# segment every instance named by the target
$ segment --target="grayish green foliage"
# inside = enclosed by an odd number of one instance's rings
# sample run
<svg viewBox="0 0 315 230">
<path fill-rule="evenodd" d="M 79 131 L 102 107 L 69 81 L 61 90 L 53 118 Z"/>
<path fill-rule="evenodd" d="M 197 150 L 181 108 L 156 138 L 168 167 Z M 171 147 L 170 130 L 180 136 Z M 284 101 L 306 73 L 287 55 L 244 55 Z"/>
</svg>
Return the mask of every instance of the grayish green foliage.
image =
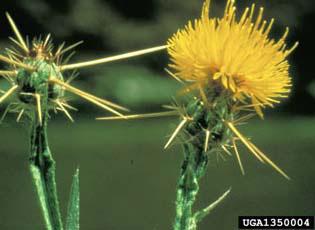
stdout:
<svg viewBox="0 0 315 230">
<path fill-rule="evenodd" d="M 198 222 L 199 222 L 205 217 L 209 214 L 210 214 L 212 210 L 216 207 L 227 197 L 231 190 L 232 189 L 229 189 L 223 194 L 215 201 L 212 203 L 207 207 L 195 213 L 194 218 L 195 221 Z"/>
<path fill-rule="evenodd" d="M 47 201 L 46 199 L 45 190 L 42 181 L 40 170 L 36 166 L 32 165 L 30 165 L 30 168 L 31 172 L 34 182 L 37 192 L 39 200 L 41 205 L 42 211 L 44 218 L 47 230 L 52 230 L 52 224 L 50 218 Z"/>
<path fill-rule="evenodd" d="M 69 202 L 68 207 L 68 211 L 66 223 L 66 230 L 79 230 L 80 225 L 79 221 L 80 217 L 80 200 L 79 181 L 79 169 L 77 169 L 76 172 L 73 177 L 72 186 L 71 188 Z"/>
<path fill-rule="evenodd" d="M 63 228 L 61 218 L 56 186 L 55 177 L 55 164 L 48 146 L 47 133 L 46 134 L 47 123 L 46 116 L 44 116 L 43 125 L 39 125 L 36 121 L 35 123 L 31 137 L 31 151 L 30 166 L 32 175 L 39 199 L 46 225 L 47 230 L 62 230 Z"/>
</svg>

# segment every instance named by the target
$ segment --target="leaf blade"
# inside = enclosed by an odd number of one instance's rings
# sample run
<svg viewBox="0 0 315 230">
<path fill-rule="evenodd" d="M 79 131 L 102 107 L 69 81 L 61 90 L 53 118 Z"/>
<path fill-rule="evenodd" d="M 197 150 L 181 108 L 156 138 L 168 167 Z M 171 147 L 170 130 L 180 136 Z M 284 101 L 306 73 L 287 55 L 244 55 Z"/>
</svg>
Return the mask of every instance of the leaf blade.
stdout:
<svg viewBox="0 0 315 230">
<path fill-rule="evenodd" d="M 69 201 L 68 206 L 68 210 L 66 224 L 66 230 L 79 230 L 80 226 L 80 200 L 79 181 L 79 169 L 77 169 L 73 177 L 72 185 L 71 188 Z"/>
</svg>

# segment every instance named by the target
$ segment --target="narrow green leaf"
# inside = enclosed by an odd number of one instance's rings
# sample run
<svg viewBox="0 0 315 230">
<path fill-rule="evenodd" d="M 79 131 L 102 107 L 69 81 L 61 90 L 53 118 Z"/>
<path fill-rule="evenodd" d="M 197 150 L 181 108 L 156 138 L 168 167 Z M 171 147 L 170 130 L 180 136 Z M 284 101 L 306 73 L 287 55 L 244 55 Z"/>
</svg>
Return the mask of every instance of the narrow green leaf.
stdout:
<svg viewBox="0 0 315 230">
<path fill-rule="evenodd" d="M 79 169 L 77 169 L 75 175 L 74 173 L 72 184 L 68 206 L 67 220 L 66 225 L 66 230 L 79 230 L 80 224 L 79 220 L 80 214 L 80 200 L 79 181 Z"/>
<path fill-rule="evenodd" d="M 30 169 L 33 179 L 35 185 L 39 200 L 42 211 L 44 217 L 47 230 L 51 230 L 53 229 L 52 226 L 49 213 L 47 201 L 45 191 L 41 174 L 38 168 L 35 166 L 31 164 L 30 167 Z"/>
<path fill-rule="evenodd" d="M 42 122 L 37 121 L 35 120 L 33 126 L 32 124 L 32 129 L 30 141 L 30 169 L 33 179 L 34 183 L 39 199 L 40 204 L 44 218 L 47 230 L 63 230 L 63 224 L 61 220 L 61 216 L 60 211 L 55 178 L 55 162 L 49 149 L 47 135 L 47 120 L 48 115 L 44 114 L 42 117 Z"/>
<path fill-rule="evenodd" d="M 194 219 L 196 223 L 199 222 L 206 216 L 216 207 L 227 197 L 231 190 L 231 188 L 228 190 L 215 201 L 212 203 L 207 207 L 199 211 L 194 215 Z"/>
</svg>

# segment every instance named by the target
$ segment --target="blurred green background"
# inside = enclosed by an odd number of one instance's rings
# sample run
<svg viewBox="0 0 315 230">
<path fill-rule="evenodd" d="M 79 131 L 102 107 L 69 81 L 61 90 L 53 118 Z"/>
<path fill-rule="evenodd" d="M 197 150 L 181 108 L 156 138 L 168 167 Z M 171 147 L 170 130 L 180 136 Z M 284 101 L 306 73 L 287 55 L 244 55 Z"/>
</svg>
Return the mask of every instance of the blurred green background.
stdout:
<svg viewBox="0 0 315 230">
<path fill-rule="evenodd" d="M 178 121 L 170 118 L 135 121 L 109 122 L 95 121 L 94 117 L 109 115 L 90 104 L 69 95 L 71 102 L 80 111 L 72 114 L 76 121 L 72 124 L 62 114 L 53 115 L 49 128 L 51 148 L 57 162 L 57 180 L 63 214 L 65 214 L 72 175 L 76 167 L 80 167 L 81 198 L 81 229 L 108 229 L 112 230 L 137 229 L 171 229 L 174 216 L 174 203 L 176 182 L 182 158 L 181 148 L 175 145 L 165 152 L 162 147 Z M 226 230 L 237 229 L 238 215 L 315 215 L 315 158 L 314 154 L 315 140 L 315 81 L 313 67 L 315 2 L 311 0 L 261 0 L 255 2 L 266 7 L 266 18 L 276 17 L 276 21 L 272 36 L 278 38 L 288 24 L 291 30 L 288 42 L 289 46 L 298 39 L 300 46 L 290 58 L 294 87 L 289 99 L 271 111 L 267 111 L 266 120 L 254 120 L 242 128 L 242 132 L 247 135 L 292 177 L 292 181 L 286 181 L 269 167 L 259 163 L 245 148 L 241 148 L 241 155 L 247 174 L 242 177 L 235 158 L 228 157 L 224 160 L 212 155 L 207 175 L 203 178 L 196 208 L 202 208 L 214 200 L 231 186 L 232 192 L 225 202 L 200 224 L 200 229 L 215 229 Z M 55 44 L 65 41 L 68 45 L 84 39 L 84 44 L 77 48 L 72 62 L 111 55 L 164 44 L 168 37 L 189 20 L 199 16 L 203 0 L 133 0 L 65 0 L 61 1 L 43 0 L 5 0 L 0 3 L 0 22 L 1 26 L 0 41 L 1 50 L 10 45 L 7 38 L 13 34 L 3 13 L 9 11 L 24 34 L 32 37 L 51 33 Z M 180 85 L 168 77 L 163 68 L 167 66 L 168 58 L 165 51 L 109 64 L 83 69 L 73 84 L 89 92 L 129 107 L 134 112 L 152 112 L 161 110 L 161 105 L 170 103 Z M 15 114 L 9 114 L 1 124 L 0 141 L 0 230 L 44 229 L 42 218 L 28 170 L 28 126 L 26 122 L 15 123 Z M 220 16 L 226 1 L 212 0 L 212 15 Z M 253 1 L 239 0 L 238 7 L 242 9 Z M 1 80 L 0 85 L 2 89 L 7 87 L 5 82 Z M 6 104 L 2 104 L 0 111 L 4 111 Z"/>
</svg>

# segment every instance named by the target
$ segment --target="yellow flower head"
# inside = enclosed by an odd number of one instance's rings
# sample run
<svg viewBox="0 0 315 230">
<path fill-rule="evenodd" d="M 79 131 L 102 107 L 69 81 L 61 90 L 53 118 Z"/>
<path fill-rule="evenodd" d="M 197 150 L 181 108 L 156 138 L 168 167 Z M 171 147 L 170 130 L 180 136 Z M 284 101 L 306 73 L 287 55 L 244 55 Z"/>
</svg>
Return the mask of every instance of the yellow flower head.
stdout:
<svg viewBox="0 0 315 230">
<path fill-rule="evenodd" d="M 298 42 L 291 49 L 286 49 L 285 40 L 288 34 L 288 27 L 283 35 L 278 41 L 269 38 L 269 34 L 274 21 L 273 18 L 269 23 L 263 19 L 263 8 L 261 8 L 255 18 L 255 5 L 253 4 L 251 8 L 246 8 L 239 20 L 236 17 L 236 9 L 234 0 L 228 0 L 223 18 L 209 18 L 209 14 L 210 0 L 206 0 L 203 7 L 201 18 L 187 24 L 184 29 L 181 29 L 168 40 L 168 51 L 171 57 L 172 64 L 169 66 L 176 71 L 176 76 L 184 81 L 195 82 L 197 86 L 208 87 L 218 86 L 229 91 L 235 100 L 243 102 L 249 99 L 259 115 L 262 116 L 261 108 L 267 105 L 271 106 L 275 103 L 279 103 L 278 98 L 287 97 L 291 86 L 291 80 L 289 74 L 289 64 L 287 60 L 288 55 L 297 47 Z"/>
</svg>

